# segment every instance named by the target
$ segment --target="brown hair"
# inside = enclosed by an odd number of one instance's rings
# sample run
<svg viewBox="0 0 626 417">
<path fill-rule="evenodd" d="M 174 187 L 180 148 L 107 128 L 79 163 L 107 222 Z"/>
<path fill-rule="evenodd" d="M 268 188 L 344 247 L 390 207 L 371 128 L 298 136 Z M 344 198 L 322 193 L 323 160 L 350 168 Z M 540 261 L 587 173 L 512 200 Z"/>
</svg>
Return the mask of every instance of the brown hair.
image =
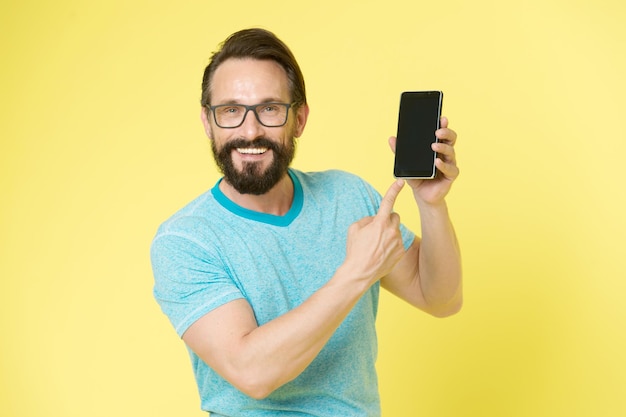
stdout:
<svg viewBox="0 0 626 417">
<path fill-rule="evenodd" d="M 289 83 L 292 103 L 296 109 L 306 103 L 306 95 L 304 79 L 296 59 L 286 44 L 270 31 L 257 28 L 240 30 L 229 36 L 212 55 L 209 63 L 205 69 L 202 82 L 202 89 L 201 104 L 209 107 L 211 98 L 211 84 L 214 73 L 220 64 L 231 58 L 250 58 L 260 60 L 273 60 L 283 67 L 286 71 Z"/>
</svg>

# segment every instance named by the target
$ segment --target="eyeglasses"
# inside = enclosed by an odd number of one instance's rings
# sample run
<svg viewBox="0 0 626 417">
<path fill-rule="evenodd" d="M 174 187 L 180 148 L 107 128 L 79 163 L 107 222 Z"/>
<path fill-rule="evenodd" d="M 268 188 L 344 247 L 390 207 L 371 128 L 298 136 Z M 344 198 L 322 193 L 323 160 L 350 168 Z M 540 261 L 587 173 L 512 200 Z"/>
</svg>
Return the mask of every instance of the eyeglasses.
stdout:
<svg viewBox="0 0 626 417">
<path fill-rule="evenodd" d="M 293 103 L 288 103 L 271 102 L 254 105 L 230 104 L 207 106 L 213 113 L 216 124 L 221 128 L 236 128 L 242 125 L 248 112 L 252 111 L 261 125 L 268 127 L 280 127 L 286 124 L 289 110 Z"/>
</svg>

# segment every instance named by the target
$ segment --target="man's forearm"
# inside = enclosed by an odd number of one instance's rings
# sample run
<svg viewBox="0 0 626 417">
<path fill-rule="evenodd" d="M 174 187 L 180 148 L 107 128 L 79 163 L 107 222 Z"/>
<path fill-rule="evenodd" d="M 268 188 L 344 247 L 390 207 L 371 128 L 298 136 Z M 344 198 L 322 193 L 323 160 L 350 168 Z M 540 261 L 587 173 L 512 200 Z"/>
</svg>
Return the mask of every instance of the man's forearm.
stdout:
<svg viewBox="0 0 626 417">
<path fill-rule="evenodd" d="M 443 202 L 435 206 L 423 204 L 420 210 L 422 233 L 422 238 L 419 256 L 419 268 L 420 284 L 425 301 L 431 309 L 431 314 L 438 316 L 445 316 L 456 313 L 462 305 L 462 271 L 460 250 L 455 232 L 448 213 L 447 205 Z"/>
<path fill-rule="evenodd" d="M 237 352 L 233 352 L 240 374 L 240 379 L 251 386 L 246 388 L 248 394 L 258 398 L 263 398 L 279 387 L 295 378 L 313 361 L 368 287 L 361 288 L 352 281 L 344 279 L 342 275 L 350 272 L 340 269 L 335 276 L 324 286 L 298 307 L 262 326 L 256 328 L 242 339 Z"/>
</svg>

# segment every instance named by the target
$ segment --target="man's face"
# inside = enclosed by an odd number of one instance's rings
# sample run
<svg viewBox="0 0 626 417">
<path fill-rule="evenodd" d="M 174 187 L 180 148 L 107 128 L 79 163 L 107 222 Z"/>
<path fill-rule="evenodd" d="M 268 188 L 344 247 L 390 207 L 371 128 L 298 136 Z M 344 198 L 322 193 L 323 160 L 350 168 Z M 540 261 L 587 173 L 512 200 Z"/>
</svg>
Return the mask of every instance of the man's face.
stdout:
<svg viewBox="0 0 626 417">
<path fill-rule="evenodd" d="M 222 128 L 216 125 L 213 114 L 203 111 L 203 121 L 207 134 L 212 140 L 212 148 L 217 165 L 223 173 L 226 182 L 233 186 L 239 193 L 259 195 L 266 193 L 284 177 L 295 153 L 295 138 L 300 135 L 304 127 L 308 109 L 304 106 L 296 112 L 290 109 L 286 125 L 279 127 L 267 127 L 262 125 L 251 111 L 246 114 L 243 124 L 236 128 Z M 230 104 L 254 105 L 271 102 L 290 103 L 291 97 L 286 71 L 274 61 L 263 61 L 251 59 L 229 59 L 219 66 L 213 75 L 211 105 Z"/>
</svg>

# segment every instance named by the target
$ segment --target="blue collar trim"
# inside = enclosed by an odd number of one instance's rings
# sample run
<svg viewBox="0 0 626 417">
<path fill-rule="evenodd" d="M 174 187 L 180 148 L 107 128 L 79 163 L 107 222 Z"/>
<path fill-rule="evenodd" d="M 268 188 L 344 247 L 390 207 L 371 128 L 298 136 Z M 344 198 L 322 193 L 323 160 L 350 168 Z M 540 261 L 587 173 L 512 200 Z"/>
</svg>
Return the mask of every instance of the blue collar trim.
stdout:
<svg viewBox="0 0 626 417">
<path fill-rule="evenodd" d="M 281 216 L 254 211 L 240 206 L 225 196 L 219 188 L 222 178 L 217 182 L 211 190 L 212 194 L 218 203 L 226 209 L 236 215 L 247 219 L 272 225 L 282 227 L 289 226 L 301 212 L 303 205 L 303 192 L 301 183 L 293 171 L 289 168 L 288 173 L 292 181 L 294 188 L 294 195 L 292 205 L 290 209 L 285 215 Z"/>
</svg>

